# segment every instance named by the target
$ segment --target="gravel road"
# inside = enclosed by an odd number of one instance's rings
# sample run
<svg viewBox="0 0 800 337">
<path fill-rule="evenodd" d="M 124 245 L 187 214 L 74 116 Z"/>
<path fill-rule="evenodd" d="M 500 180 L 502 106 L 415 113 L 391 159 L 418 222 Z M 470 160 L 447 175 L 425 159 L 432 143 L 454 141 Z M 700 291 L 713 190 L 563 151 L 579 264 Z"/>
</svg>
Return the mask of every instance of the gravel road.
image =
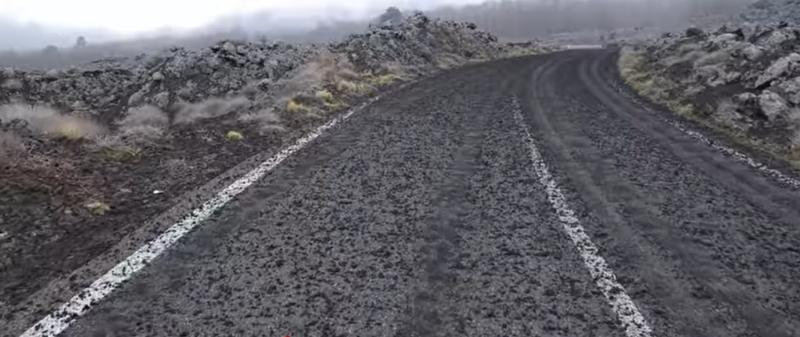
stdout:
<svg viewBox="0 0 800 337">
<path fill-rule="evenodd" d="M 618 83 L 613 50 L 577 50 L 541 56 L 497 61 L 449 71 L 395 92 L 352 116 L 278 166 L 71 325 L 62 336 L 639 336 L 622 326 L 619 313 L 591 275 L 580 249 L 563 229 L 563 216 L 551 202 L 553 187 L 541 184 L 525 137 L 528 129 L 557 185 L 601 256 L 644 318 L 655 336 L 799 336 L 800 326 L 800 192 L 700 142 L 670 124 L 670 114 L 637 102 Z M 18 336 L 55 307 L 27 302 L 39 310 L 5 311 L 3 336 Z"/>
</svg>

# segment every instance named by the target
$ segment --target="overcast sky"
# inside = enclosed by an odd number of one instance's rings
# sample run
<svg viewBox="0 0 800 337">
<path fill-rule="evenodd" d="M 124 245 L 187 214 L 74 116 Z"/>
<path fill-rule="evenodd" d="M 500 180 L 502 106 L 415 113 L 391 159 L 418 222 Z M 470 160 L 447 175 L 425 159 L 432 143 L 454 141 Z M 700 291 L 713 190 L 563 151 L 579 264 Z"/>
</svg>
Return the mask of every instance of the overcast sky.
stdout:
<svg viewBox="0 0 800 337">
<path fill-rule="evenodd" d="M 289 17 L 312 17 L 329 16 L 333 19 L 362 18 L 366 15 L 371 15 L 391 5 L 407 8 L 427 9 L 447 4 L 461 4 L 482 2 L 480 0 L 0 0 L 0 16 L 24 24 L 33 23 L 45 26 L 84 29 L 102 29 L 115 34 L 128 35 L 166 29 L 183 30 L 201 27 L 214 21 L 219 18 L 265 11 Z"/>
</svg>

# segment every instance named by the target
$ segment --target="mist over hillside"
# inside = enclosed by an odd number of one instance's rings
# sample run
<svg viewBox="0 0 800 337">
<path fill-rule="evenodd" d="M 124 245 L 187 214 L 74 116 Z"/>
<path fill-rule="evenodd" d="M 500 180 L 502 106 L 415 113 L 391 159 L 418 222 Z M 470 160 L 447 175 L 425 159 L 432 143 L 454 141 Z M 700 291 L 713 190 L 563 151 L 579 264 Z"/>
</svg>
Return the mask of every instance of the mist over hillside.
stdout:
<svg viewBox="0 0 800 337">
<path fill-rule="evenodd" d="M 264 11 L 221 17 L 203 27 L 187 31 L 160 31 L 125 39 L 101 30 L 82 31 L 35 25 L 23 25 L 0 18 L 0 50 L 13 50 L 0 53 L 0 66 L 11 66 L 25 68 L 62 68 L 90 62 L 98 59 L 118 57 L 132 57 L 142 53 L 150 53 L 176 46 L 192 49 L 201 48 L 222 40 L 269 40 L 308 43 L 325 43 L 342 39 L 350 34 L 363 32 L 382 10 L 369 8 L 360 13 L 337 10 L 280 13 Z M 403 2 L 411 7 L 400 7 L 407 14 L 423 7 L 433 7 L 425 12 L 432 17 L 473 22 L 481 29 L 507 40 L 528 40 L 563 33 L 608 31 L 627 28 L 650 28 L 657 31 L 675 29 L 704 21 L 722 21 L 740 12 L 755 0 L 676 0 L 666 1 L 644 0 L 502 0 L 473 4 L 434 6 L 447 1 L 436 1 L 424 6 L 417 1 Z M 86 45 L 77 45 L 78 36 L 87 35 Z M 594 34 L 587 39 L 595 39 Z M 116 38 L 122 40 L 111 43 Z"/>
<path fill-rule="evenodd" d="M 674 0 L 664 1 L 642 0 L 541 0 L 539 1 L 508 1 L 488 2 L 478 5 L 470 5 L 459 7 L 447 7 L 431 12 L 431 15 L 444 18 L 471 21 L 501 37 L 512 39 L 523 39 L 555 33 L 573 32 L 585 30 L 608 30 L 638 27 L 657 27 L 668 30 L 696 23 L 710 17 L 729 17 L 742 11 L 752 0 Z"/>
</svg>

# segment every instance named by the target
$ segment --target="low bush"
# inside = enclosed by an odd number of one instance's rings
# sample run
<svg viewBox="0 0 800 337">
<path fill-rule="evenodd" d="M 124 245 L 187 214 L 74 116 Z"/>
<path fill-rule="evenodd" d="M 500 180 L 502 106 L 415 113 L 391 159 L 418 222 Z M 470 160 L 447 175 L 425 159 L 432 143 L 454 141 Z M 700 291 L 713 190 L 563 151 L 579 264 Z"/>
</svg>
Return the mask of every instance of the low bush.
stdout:
<svg viewBox="0 0 800 337">
<path fill-rule="evenodd" d="M 115 147 L 107 147 L 103 148 L 100 152 L 103 157 L 109 160 L 119 162 L 127 162 L 136 160 L 140 158 L 142 153 L 141 149 L 137 147 L 126 145 Z"/>
</svg>

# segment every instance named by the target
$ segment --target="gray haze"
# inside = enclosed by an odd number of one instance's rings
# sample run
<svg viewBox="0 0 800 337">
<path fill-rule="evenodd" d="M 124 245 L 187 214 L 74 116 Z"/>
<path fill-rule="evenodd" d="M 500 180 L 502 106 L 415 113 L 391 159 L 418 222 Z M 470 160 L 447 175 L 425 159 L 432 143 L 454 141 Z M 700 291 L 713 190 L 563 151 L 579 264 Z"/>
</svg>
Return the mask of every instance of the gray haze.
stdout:
<svg viewBox="0 0 800 337">
<path fill-rule="evenodd" d="M 200 48 L 222 39 L 258 39 L 283 40 L 293 42 L 326 42 L 338 39 L 348 34 L 363 31 L 383 9 L 369 9 L 369 16 L 361 17 L 338 11 L 319 11 L 304 13 L 274 13 L 263 11 L 220 18 L 199 29 L 180 33 L 161 31 L 116 42 L 108 42 L 120 37 L 102 30 L 82 30 L 19 24 L 0 16 L 0 50 L 16 50 L 0 54 L 0 66 L 35 67 L 62 67 L 84 63 L 101 58 L 120 56 L 131 56 L 144 52 L 151 52 L 174 46 Z M 481 28 L 508 40 L 526 40 L 556 33 L 596 30 L 605 31 L 622 28 L 655 27 L 667 30 L 685 26 L 708 17 L 727 17 L 740 11 L 752 0 L 518 0 L 502 0 L 469 5 L 441 6 L 426 11 L 430 16 L 475 22 Z M 406 12 L 435 5 L 437 0 L 422 6 L 420 1 L 404 1 L 418 7 L 400 8 Z M 88 44 L 80 49 L 74 46 L 79 36 L 85 36 Z"/>
</svg>

